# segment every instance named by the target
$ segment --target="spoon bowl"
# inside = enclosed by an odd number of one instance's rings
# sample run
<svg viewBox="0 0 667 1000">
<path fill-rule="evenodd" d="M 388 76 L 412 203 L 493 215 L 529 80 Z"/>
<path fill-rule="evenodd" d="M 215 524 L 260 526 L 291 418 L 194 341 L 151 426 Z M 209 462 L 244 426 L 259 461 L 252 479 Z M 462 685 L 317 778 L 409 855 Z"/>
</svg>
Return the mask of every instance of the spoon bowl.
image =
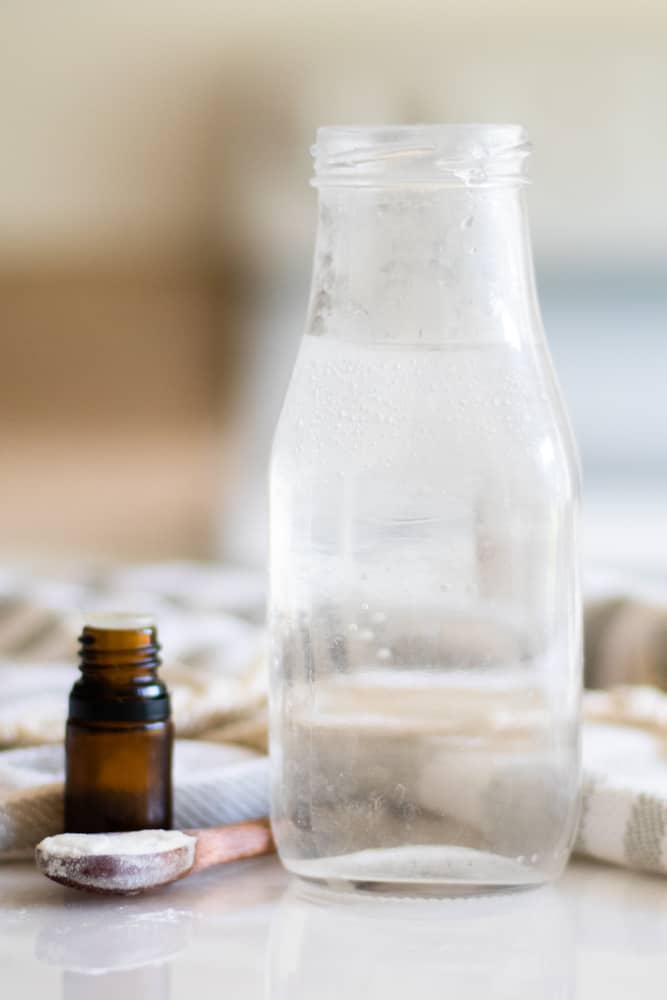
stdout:
<svg viewBox="0 0 667 1000">
<path fill-rule="evenodd" d="M 163 886 L 209 867 L 272 852 L 275 848 L 267 820 L 255 820 L 238 824 L 202 830 L 186 831 L 145 831 L 105 834 L 63 834 L 46 838 L 37 845 L 35 853 L 37 867 L 47 877 L 64 886 L 101 894 L 134 895 Z"/>
</svg>

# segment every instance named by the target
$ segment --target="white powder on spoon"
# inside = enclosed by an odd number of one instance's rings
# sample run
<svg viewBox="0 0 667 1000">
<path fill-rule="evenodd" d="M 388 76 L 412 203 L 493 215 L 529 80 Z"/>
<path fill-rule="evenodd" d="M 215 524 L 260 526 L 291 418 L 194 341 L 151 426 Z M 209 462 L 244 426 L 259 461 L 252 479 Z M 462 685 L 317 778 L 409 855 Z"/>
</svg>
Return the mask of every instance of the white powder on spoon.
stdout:
<svg viewBox="0 0 667 1000">
<path fill-rule="evenodd" d="M 38 846 L 51 855 L 63 858 L 73 858 L 96 855 L 138 855 L 158 853 L 186 846 L 197 839 L 178 831 L 152 830 L 137 831 L 105 834 L 86 834 L 66 833 L 45 838 Z"/>
<path fill-rule="evenodd" d="M 50 878 L 67 885 L 103 892 L 130 894 L 170 882 L 192 868 L 195 856 L 196 838 L 178 831 L 144 830 L 140 831 L 106 834 L 63 834 L 46 838 L 36 847 L 36 861 L 41 871 Z"/>
</svg>

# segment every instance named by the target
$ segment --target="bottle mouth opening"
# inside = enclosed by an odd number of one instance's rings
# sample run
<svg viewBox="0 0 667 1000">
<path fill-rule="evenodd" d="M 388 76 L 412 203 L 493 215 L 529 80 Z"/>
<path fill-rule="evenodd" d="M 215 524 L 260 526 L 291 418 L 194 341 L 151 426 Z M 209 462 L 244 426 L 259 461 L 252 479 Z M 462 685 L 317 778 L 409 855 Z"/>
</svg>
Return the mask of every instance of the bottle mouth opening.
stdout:
<svg viewBox="0 0 667 1000">
<path fill-rule="evenodd" d="M 526 163 L 532 149 L 523 126 L 510 124 L 419 124 L 393 126 L 327 126 L 317 129 L 316 142 L 312 149 L 315 173 L 312 183 L 316 186 L 422 186 L 481 187 L 527 184 Z"/>
<path fill-rule="evenodd" d="M 89 613 L 86 617 L 84 623 L 85 627 L 98 630 L 117 631 L 145 631 L 155 628 L 156 624 L 154 615 L 138 613 L 97 611 Z"/>
</svg>

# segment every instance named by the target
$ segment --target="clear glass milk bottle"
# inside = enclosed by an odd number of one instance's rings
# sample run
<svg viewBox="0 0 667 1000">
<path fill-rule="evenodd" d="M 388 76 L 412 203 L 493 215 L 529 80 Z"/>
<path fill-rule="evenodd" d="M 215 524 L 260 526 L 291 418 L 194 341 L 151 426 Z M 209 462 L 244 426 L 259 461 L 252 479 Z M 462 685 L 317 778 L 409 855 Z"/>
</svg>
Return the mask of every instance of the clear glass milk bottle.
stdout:
<svg viewBox="0 0 667 1000">
<path fill-rule="evenodd" d="M 279 851 L 286 868 L 306 878 L 408 891 L 527 885 L 555 878 L 567 861 L 576 825 L 579 776 L 578 718 L 581 677 L 581 619 L 576 540 L 579 483 L 576 453 L 544 338 L 536 295 L 523 193 L 528 145 L 522 128 L 506 124 L 320 129 L 314 151 L 320 215 L 308 322 L 275 437 L 271 468 L 271 716 L 273 825 Z"/>
</svg>

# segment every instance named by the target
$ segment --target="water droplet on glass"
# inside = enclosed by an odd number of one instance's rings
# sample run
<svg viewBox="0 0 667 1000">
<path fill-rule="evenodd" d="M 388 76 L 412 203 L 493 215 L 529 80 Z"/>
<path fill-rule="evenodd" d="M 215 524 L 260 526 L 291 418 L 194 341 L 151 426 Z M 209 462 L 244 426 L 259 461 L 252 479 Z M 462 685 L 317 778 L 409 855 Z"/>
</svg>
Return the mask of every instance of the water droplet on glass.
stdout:
<svg viewBox="0 0 667 1000">
<path fill-rule="evenodd" d="M 368 642 L 374 640 L 374 632 L 369 629 L 363 629 L 360 634 L 360 638 L 364 641 Z"/>
<path fill-rule="evenodd" d="M 383 647 L 378 650 L 376 655 L 377 659 L 385 662 L 391 659 L 393 654 L 390 649 L 386 647 Z"/>
<path fill-rule="evenodd" d="M 371 619 L 374 624 L 383 624 L 386 620 L 386 614 L 380 611 L 373 614 Z"/>
<path fill-rule="evenodd" d="M 350 623 L 348 627 L 349 632 L 354 633 L 358 632 L 358 625 L 355 623 Z"/>
</svg>

